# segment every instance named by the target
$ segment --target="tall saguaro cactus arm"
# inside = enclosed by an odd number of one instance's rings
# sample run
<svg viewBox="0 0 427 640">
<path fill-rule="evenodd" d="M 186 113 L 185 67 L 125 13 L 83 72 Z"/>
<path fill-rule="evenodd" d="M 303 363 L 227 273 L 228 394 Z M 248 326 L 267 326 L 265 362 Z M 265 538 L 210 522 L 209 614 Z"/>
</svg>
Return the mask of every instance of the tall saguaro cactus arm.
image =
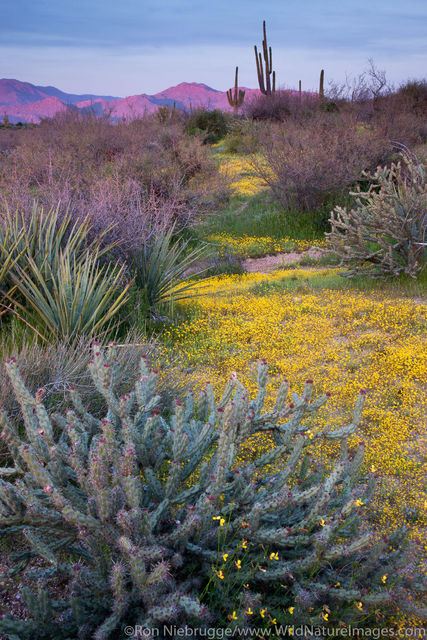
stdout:
<svg viewBox="0 0 427 640">
<path fill-rule="evenodd" d="M 263 56 L 258 52 L 256 44 L 254 47 L 257 71 L 259 87 L 261 92 L 265 95 L 270 96 L 275 93 L 276 87 L 276 81 L 275 72 L 272 68 L 272 48 L 267 46 L 266 25 L 265 21 L 263 21 L 263 40 L 262 44 L 263 52 Z M 264 77 L 263 61 L 264 59 L 265 71 L 265 75 Z"/>
<path fill-rule="evenodd" d="M 236 66 L 235 74 L 235 78 L 234 93 L 232 88 L 227 90 L 227 98 L 230 106 L 234 107 L 234 113 L 237 114 L 239 107 L 241 107 L 243 103 L 245 95 L 245 91 L 238 88 L 238 66 Z"/>
</svg>

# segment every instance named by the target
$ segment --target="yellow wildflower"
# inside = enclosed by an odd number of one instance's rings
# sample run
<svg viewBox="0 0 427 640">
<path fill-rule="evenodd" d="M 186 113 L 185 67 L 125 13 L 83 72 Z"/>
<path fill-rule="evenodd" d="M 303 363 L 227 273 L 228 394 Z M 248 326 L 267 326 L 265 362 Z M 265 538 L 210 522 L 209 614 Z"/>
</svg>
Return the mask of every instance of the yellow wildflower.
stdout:
<svg viewBox="0 0 427 640">
<path fill-rule="evenodd" d="M 224 575 L 222 570 L 218 570 L 220 571 L 217 571 L 217 575 L 221 580 L 224 579 Z"/>
<path fill-rule="evenodd" d="M 243 540 L 241 544 L 241 548 L 243 549 L 247 549 L 247 540 Z"/>
<path fill-rule="evenodd" d="M 360 611 L 364 610 L 363 609 L 363 603 L 359 601 L 360 602 L 355 602 L 355 607 Z"/>
<path fill-rule="evenodd" d="M 237 568 L 237 569 L 241 569 L 241 561 L 239 558 L 235 563 L 235 564 Z"/>
<path fill-rule="evenodd" d="M 382 582 L 385 584 L 387 580 L 387 576 L 388 578 L 387 574 L 384 574 L 382 577 Z"/>
<path fill-rule="evenodd" d="M 245 614 L 248 615 L 253 615 L 253 612 L 251 608 L 249 607 L 247 611 L 245 611 Z"/>
<path fill-rule="evenodd" d="M 231 616 L 230 616 L 232 620 L 237 620 L 236 610 L 235 612 L 234 610 Z"/>
<path fill-rule="evenodd" d="M 270 555 L 270 560 L 279 560 L 278 552 L 274 553 L 273 551 Z"/>
<path fill-rule="evenodd" d="M 261 617 L 264 618 L 267 611 L 267 609 L 261 609 L 260 612 Z"/>
<path fill-rule="evenodd" d="M 226 562 L 229 555 L 228 553 L 224 553 L 222 556 L 224 562 Z"/>
<path fill-rule="evenodd" d="M 288 610 L 291 615 L 293 615 L 295 607 L 291 606 Z"/>
<path fill-rule="evenodd" d="M 320 525 L 323 527 L 326 525 L 325 520 L 322 518 L 320 521 Z"/>
</svg>

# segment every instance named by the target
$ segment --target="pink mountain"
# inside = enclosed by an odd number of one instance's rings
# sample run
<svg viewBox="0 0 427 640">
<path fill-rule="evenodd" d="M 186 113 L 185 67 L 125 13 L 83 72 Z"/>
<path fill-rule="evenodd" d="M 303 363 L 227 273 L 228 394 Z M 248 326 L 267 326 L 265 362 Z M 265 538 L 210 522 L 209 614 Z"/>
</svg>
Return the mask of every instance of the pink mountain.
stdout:
<svg viewBox="0 0 427 640">
<path fill-rule="evenodd" d="M 58 99 L 53 97 L 49 97 L 29 103 L 19 104 L 0 105 L 0 117 L 3 118 L 6 113 L 10 122 L 24 122 L 37 123 L 44 118 L 51 118 L 59 112 L 67 111 L 68 107 Z"/>
<path fill-rule="evenodd" d="M 12 79 L 0 79 L 0 118 L 7 114 L 10 122 L 38 122 L 43 118 L 52 117 L 56 113 L 64 111 L 71 106 L 83 112 L 90 111 L 96 114 L 110 114 L 113 119 L 132 119 L 155 111 L 161 106 L 167 106 L 185 109 L 200 107 L 212 109 L 230 110 L 226 93 L 212 88 L 202 83 L 188 83 L 184 82 L 153 95 L 140 94 L 123 98 L 116 98 L 109 96 L 99 96 L 92 94 L 77 95 L 65 93 L 54 87 L 42 87 Z M 245 100 L 259 94 L 259 89 L 250 89 L 242 87 L 246 92 Z"/>
</svg>

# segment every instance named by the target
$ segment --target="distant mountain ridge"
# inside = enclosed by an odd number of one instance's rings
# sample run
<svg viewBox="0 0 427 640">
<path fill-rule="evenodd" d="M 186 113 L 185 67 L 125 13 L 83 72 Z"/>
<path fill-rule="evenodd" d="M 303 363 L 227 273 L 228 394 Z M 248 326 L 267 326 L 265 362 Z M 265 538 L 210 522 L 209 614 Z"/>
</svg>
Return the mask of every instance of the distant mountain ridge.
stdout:
<svg viewBox="0 0 427 640">
<path fill-rule="evenodd" d="M 72 107 L 84 112 L 90 110 L 99 115 L 108 114 L 115 119 L 131 119 L 156 110 L 161 106 L 171 106 L 175 104 L 177 108 L 204 107 L 211 109 L 219 108 L 223 110 L 230 110 L 226 93 L 212 88 L 202 83 L 190 83 L 184 82 L 153 95 L 143 93 L 123 98 L 111 96 L 101 96 L 93 94 L 70 94 L 62 91 L 52 86 L 43 87 L 13 79 L 0 79 L 0 119 L 6 114 L 10 122 L 29 122 L 38 123 L 43 118 L 52 117 L 57 113 Z M 247 97 L 259 94 L 259 89 L 245 89 Z"/>
</svg>

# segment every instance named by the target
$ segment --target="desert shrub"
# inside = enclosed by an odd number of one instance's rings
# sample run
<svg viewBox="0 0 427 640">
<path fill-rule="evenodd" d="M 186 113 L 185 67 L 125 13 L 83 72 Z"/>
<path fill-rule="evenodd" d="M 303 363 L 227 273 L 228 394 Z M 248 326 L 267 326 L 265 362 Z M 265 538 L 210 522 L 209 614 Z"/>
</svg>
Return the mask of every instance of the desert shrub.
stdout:
<svg viewBox="0 0 427 640">
<path fill-rule="evenodd" d="M 328 247 L 341 260 L 341 264 L 350 269 L 347 275 L 355 275 L 364 273 L 383 276 L 395 276 L 403 272 L 413 277 L 422 269 L 425 263 L 427 240 L 427 195 L 426 166 L 407 153 L 399 162 L 392 163 L 390 167 L 378 167 L 373 174 L 365 173 L 365 178 L 371 182 L 368 191 L 364 192 L 359 188 L 350 194 L 356 198 L 356 206 L 349 210 L 337 206 L 330 214 L 331 232 L 326 234 Z"/>
<path fill-rule="evenodd" d="M 0 154 L 0 195 L 8 201 L 12 210 L 18 205 L 28 211 L 35 199 L 47 210 L 61 202 L 60 214 L 67 210 L 74 219 L 91 215 L 92 230 L 98 232 L 115 224 L 114 238 L 126 241 L 121 246 L 144 241 L 152 230 L 168 229 L 171 223 L 184 228 L 208 201 L 210 207 L 223 196 L 225 185 L 214 179 L 219 175 L 217 166 L 198 137 L 190 137 L 185 134 L 184 125 L 176 121 L 164 126 L 154 118 L 149 118 L 114 124 L 101 117 L 63 114 L 32 128 L 15 133 L 13 140 L 9 140 L 5 152 Z"/>
<path fill-rule="evenodd" d="M 303 92 L 300 99 L 298 92 L 291 90 L 277 91 L 273 96 L 267 96 L 260 94 L 245 102 L 243 109 L 245 115 L 252 120 L 263 120 L 281 122 L 291 119 L 295 120 L 304 119 L 313 115 L 318 111 L 321 105 L 318 98 L 317 94 Z"/>
<path fill-rule="evenodd" d="M 263 126 L 262 123 L 253 122 L 245 118 L 236 118 L 230 123 L 228 132 L 224 139 L 224 148 L 225 152 L 233 154 L 245 154 L 257 152 L 259 147 L 258 139 L 260 130 Z"/>
<path fill-rule="evenodd" d="M 409 107 L 418 115 L 425 116 L 427 112 L 427 80 L 423 79 L 424 80 L 411 80 L 407 82 L 399 88 L 397 93 L 405 99 Z"/>
<path fill-rule="evenodd" d="M 25 621 L 4 617 L 0 622 L 0 632 L 25 639 L 112 638 L 126 625 L 160 630 L 163 624 L 228 626 L 239 625 L 247 628 L 261 623 L 265 613 L 287 623 L 348 621 L 368 625 L 380 608 L 382 617 L 397 610 L 396 604 L 425 620 L 425 610 L 417 604 L 425 586 L 415 569 L 411 550 L 399 533 L 386 540 L 376 540 L 366 524 L 361 531 L 360 510 L 372 493 L 372 481 L 357 482 L 363 450 L 349 456 L 348 441 L 360 422 L 364 395 L 359 395 L 351 424 L 341 428 L 316 431 L 314 417 L 328 397 L 311 400 L 313 381 L 307 381 L 301 397 L 294 393 L 291 404 L 287 404 L 288 382 L 281 384 L 273 410 L 262 414 L 267 382 L 267 363 L 261 362 L 258 369 L 258 392 L 254 400 L 234 376 L 229 381 L 218 405 L 209 386 L 196 400 L 190 393 L 183 404 L 177 401 L 172 416 L 158 411 L 157 376 L 142 359 L 140 376 L 132 392 L 120 397 L 116 394 L 117 366 L 96 344 L 90 366 L 93 382 L 106 404 L 105 417 L 100 420 L 90 415 L 76 391 L 71 392 L 73 407 L 64 415 L 47 413 L 40 392 L 33 397 L 25 387 L 13 358 L 5 364 L 15 393 L 21 406 L 25 430 L 21 435 L 3 411 L 0 415 L 3 439 L 8 443 L 14 463 L 0 483 L 0 521 L 4 532 L 22 532 L 28 549 L 14 554 L 15 571 L 23 568 L 34 555 L 43 558 L 45 565 L 31 573 L 42 589 L 36 594 L 27 589 L 23 595 L 31 616 Z M 313 442 L 323 439 L 341 446 L 329 470 L 316 468 L 308 453 Z M 54 575 L 62 575 L 69 583 L 68 600 L 52 601 L 44 584 Z M 271 434 L 271 449 L 262 453 L 254 449 L 245 464 L 238 453 L 259 434 Z"/>
<path fill-rule="evenodd" d="M 211 144 L 217 142 L 225 136 L 228 130 L 228 125 L 229 119 L 220 109 L 210 110 L 201 108 L 199 109 L 193 110 L 188 119 L 186 125 L 188 134 L 202 132 L 203 134 L 203 142 Z"/>
<path fill-rule="evenodd" d="M 362 170 L 375 166 L 386 154 L 390 144 L 374 128 L 359 124 L 351 115 L 321 114 L 304 122 L 288 122 L 282 125 L 271 125 L 269 132 L 265 130 L 260 142 L 264 157 L 254 156 L 252 164 L 256 172 L 272 190 L 275 196 L 285 209 L 295 207 L 303 211 L 313 210 L 321 206 L 324 200 L 358 179 Z"/>
<path fill-rule="evenodd" d="M 186 241 L 174 239 L 173 235 L 174 229 L 170 230 L 153 238 L 150 243 L 146 243 L 130 255 L 129 268 L 137 289 L 136 295 L 145 312 L 158 313 L 160 305 L 169 304 L 196 295 L 195 282 L 186 281 L 187 273 L 195 267 L 196 271 L 192 272 L 192 276 L 200 275 L 202 271 L 197 268 L 197 263 L 208 254 L 205 247 L 190 250 Z"/>
</svg>

